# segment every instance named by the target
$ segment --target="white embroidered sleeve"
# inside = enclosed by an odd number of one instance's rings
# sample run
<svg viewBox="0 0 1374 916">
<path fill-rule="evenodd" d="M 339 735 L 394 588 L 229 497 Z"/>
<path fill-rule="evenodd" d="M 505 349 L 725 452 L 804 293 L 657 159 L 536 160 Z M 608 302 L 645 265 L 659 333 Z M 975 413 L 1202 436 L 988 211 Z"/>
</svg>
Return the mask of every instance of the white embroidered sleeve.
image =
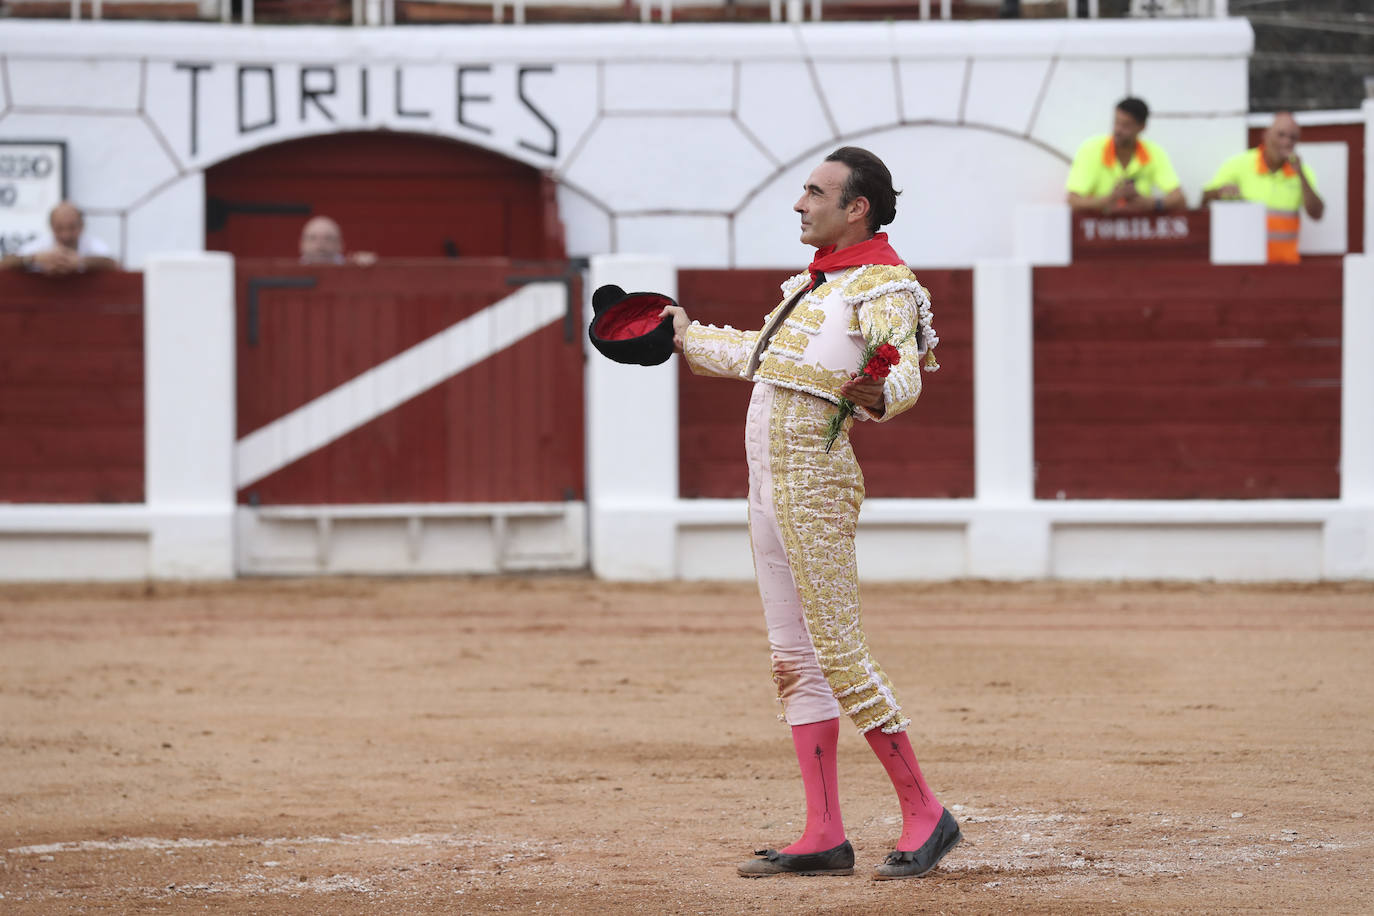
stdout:
<svg viewBox="0 0 1374 916">
<path fill-rule="evenodd" d="M 728 325 L 722 328 L 693 322 L 684 336 L 683 354 L 691 371 L 695 374 L 704 376 L 736 378 L 741 377 L 758 336 L 758 332 L 737 330 Z"/>
<path fill-rule="evenodd" d="M 884 410 L 880 415 L 860 406 L 856 412 L 862 417 L 880 422 L 887 421 L 909 409 L 915 404 L 922 390 L 921 367 L 922 350 L 919 333 L 911 335 L 919 320 L 920 310 L 916 295 L 906 289 L 877 296 L 862 303 L 858 310 L 860 328 L 868 341 L 888 339 L 894 342 L 906 340 L 898 344 L 901 359 L 892 368 L 884 383 Z"/>
</svg>

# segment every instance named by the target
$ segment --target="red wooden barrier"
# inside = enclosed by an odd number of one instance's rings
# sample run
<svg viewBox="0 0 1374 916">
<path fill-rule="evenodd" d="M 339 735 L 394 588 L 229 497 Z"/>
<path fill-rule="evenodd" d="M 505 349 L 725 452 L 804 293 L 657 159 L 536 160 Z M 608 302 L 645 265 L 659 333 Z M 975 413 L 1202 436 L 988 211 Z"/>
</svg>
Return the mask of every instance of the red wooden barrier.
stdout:
<svg viewBox="0 0 1374 916">
<path fill-rule="evenodd" d="M 1226 267 L 1176 262 L 1160 265 L 1123 263 L 1034 270 L 1036 497 L 1041 498 L 1335 498 L 1339 495 L 1341 262 L 1315 260 L 1294 266 Z"/>
<path fill-rule="evenodd" d="M 0 273 L 0 501 L 23 503 L 81 503 L 142 502 L 144 498 L 143 363 L 143 276 L 137 273 L 106 273 L 57 279 L 15 272 Z"/>
<path fill-rule="evenodd" d="M 568 340 L 563 322 L 556 322 L 241 491 L 240 501 L 267 504 L 546 501 L 584 497 L 582 328 L 576 323 Z M 244 436 L 517 290 L 510 278 L 563 276 L 567 263 L 484 259 L 456 261 L 383 261 L 373 267 L 304 267 L 292 261 L 242 261 L 238 272 L 238 435 Z M 255 286 L 257 325 L 253 335 L 250 288 Z M 263 285 L 291 282 L 310 286 Z M 573 302 L 581 301 L 574 281 Z"/>
<path fill-rule="evenodd" d="M 868 497 L 964 498 L 973 496 L 972 272 L 968 270 L 918 270 L 918 277 L 931 293 L 936 327 L 942 339 L 938 352 L 942 370 L 924 374 L 925 389 L 913 411 L 886 424 L 856 423 L 852 438 L 865 474 Z M 683 365 L 680 388 L 680 491 L 683 498 L 747 496 L 747 477 L 744 464 L 743 425 L 751 390 L 748 382 L 696 377 Z M 792 274 L 784 270 L 682 270 L 678 276 L 679 301 L 695 320 L 755 329 L 780 298 L 779 284 Z"/>
</svg>

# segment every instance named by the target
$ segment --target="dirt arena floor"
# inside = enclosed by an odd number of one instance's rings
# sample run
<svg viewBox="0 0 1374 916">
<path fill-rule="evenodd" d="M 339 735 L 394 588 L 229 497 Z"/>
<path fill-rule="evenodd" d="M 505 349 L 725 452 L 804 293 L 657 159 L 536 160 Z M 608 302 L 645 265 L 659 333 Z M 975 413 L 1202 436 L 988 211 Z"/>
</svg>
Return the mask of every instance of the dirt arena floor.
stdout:
<svg viewBox="0 0 1374 916">
<path fill-rule="evenodd" d="M 750 914 L 1370 912 L 1374 885 L 1374 587 L 1349 585 L 1266 587 L 966 583 L 865 589 L 867 632 L 916 722 L 911 735 L 930 783 L 961 820 L 966 841 L 922 880 L 875 883 L 868 874 L 898 835 L 896 799 L 866 744 L 847 724 L 841 738 L 841 803 L 860 861 L 854 877 L 738 879 L 733 867 L 757 847 L 790 843 L 805 818 L 788 731 L 777 722 L 758 598 L 750 585 L 611 586 L 575 576 L 519 579 L 249 581 L 215 586 L 3 587 L 0 603 L 0 913 L 429 913 Z"/>
</svg>

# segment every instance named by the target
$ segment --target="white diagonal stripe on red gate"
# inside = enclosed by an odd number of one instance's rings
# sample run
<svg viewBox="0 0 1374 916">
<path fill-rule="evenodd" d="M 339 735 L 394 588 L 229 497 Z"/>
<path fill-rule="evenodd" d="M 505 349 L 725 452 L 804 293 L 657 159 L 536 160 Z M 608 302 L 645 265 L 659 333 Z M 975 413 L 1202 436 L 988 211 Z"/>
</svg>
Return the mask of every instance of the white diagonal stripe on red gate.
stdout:
<svg viewBox="0 0 1374 916">
<path fill-rule="evenodd" d="M 240 439 L 236 446 L 236 486 L 241 488 L 256 482 L 397 407 L 426 390 L 467 369 L 563 317 L 566 309 L 567 288 L 561 283 L 532 283 L 342 384 Z"/>
</svg>

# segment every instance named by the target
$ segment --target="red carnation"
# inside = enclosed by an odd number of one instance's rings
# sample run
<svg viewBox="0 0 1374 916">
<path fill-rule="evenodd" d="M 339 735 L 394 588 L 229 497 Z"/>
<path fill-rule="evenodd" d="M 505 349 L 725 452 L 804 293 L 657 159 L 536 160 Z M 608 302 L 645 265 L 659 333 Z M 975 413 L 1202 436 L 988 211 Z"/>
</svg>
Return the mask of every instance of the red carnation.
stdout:
<svg viewBox="0 0 1374 916">
<path fill-rule="evenodd" d="M 885 378 L 890 374 L 891 364 L 880 357 L 876 355 L 868 362 L 863 371 L 863 374 L 874 379 L 880 379 Z"/>
<path fill-rule="evenodd" d="M 868 342 L 863 352 L 864 360 L 859 374 L 876 380 L 888 378 L 892 366 L 902 361 L 899 345 L 913 338 L 919 328 L 918 324 L 899 340 L 897 346 L 890 342 L 891 338 L 890 334 L 884 335 L 880 342 Z M 856 405 L 847 398 L 841 397 L 838 410 L 828 423 L 825 449 L 828 453 L 844 428 L 845 422 L 855 414 Z"/>
</svg>

